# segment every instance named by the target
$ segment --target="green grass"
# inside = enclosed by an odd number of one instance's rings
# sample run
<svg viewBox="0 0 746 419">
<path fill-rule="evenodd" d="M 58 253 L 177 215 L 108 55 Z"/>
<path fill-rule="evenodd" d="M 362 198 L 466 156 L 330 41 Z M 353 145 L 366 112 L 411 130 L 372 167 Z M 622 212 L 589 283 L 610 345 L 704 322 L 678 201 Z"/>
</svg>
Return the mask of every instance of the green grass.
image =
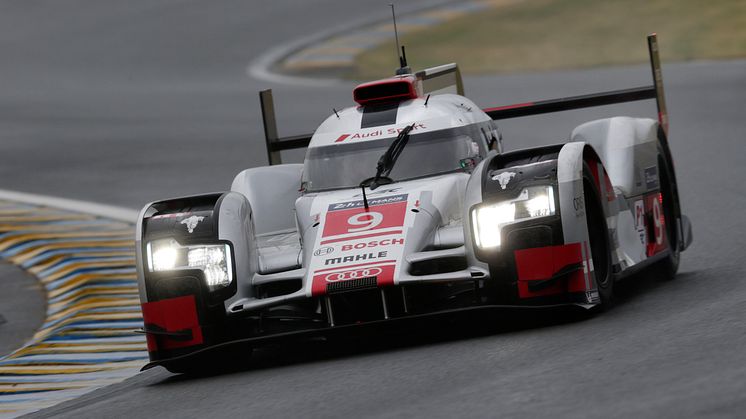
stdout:
<svg viewBox="0 0 746 419">
<path fill-rule="evenodd" d="M 435 27 L 408 34 L 401 41 L 406 45 L 409 63 L 415 70 L 457 61 L 463 72 L 473 74 L 537 71 L 631 64 L 647 61 L 646 34 L 657 31 L 663 62 L 703 59 L 726 59 L 746 56 L 746 0 L 524 0 L 512 2 L 487 11 L 457 19 Z M 357 56 L 353 79 L 372 79 L 390 76 L 397 64 L 391 45 L 385 44 Z"/>
</svg>

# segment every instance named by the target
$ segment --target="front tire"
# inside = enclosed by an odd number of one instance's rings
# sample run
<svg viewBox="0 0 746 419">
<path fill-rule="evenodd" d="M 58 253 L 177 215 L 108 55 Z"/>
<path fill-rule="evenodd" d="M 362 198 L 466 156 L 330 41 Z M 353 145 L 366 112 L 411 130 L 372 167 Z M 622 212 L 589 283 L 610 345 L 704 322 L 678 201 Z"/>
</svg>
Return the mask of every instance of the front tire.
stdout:
<svg viewBox="0 0 746 419">
<path fill-rule="evenodd" d="M 586 216 L 590 249 L 594 271 L 594 277 L 601 301 L 601 308 L 609 308 L 613 303 L 613 295 L 614 281 L 612 269 L 609 235 L 605 215 L 601 204 L 600 195 L 587 164 L 584 164 L 584 173 L 583 178 Z"/>
</svg>

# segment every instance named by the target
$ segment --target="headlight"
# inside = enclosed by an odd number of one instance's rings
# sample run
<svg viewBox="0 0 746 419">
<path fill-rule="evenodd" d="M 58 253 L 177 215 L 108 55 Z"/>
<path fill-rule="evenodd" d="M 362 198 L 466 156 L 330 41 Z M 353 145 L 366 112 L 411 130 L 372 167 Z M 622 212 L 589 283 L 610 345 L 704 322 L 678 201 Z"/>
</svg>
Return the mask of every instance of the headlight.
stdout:
<svg viewBox="0 0 746 419">
<path fill-rule="evenodd" d="M 199 269 L 204 272 L 205 280 L 211 291 L 231 284 L 233 269 L 230 248 L 228 244 L 206 245 L 191 245 L 183 246 L 172 239 L 164 239 L 147 243 L 146 248 L 149 272 L 190 269 Z"/>
<path fill-rule="evenodd" d="M 501 245 L 501 229 L 504 225 L 537 217 L 551 216 L 555 214 L 554 188 L 550 186 L 531 186 L 523 189 L 517 198 L 512 200 L 479 206 L 471 212 L 472 224 L 477 246 L 481 248 L 493 248 Z"/>
</svg>

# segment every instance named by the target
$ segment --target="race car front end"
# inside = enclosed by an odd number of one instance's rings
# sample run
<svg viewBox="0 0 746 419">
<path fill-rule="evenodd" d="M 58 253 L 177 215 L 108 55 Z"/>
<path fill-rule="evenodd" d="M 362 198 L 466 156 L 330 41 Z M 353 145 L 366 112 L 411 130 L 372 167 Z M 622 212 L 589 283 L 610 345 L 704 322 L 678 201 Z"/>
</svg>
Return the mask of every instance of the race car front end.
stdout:
<svg viewBox="0 0 746 419">
<path fill-rule="evenodd" d="M 487 161 L 482 168 L 481 182 L 470 184 L 465 215 L 469 220 L 467 233 L 470 237 L 467 241 L 474 259 L 471 263 L 489 265 L 491 281 L 486 284 L 494 301 L 505 304 L 539 305 L 556 304 L 576 304 L 587 306 L 599 303 L 593 276 L 593 265 L 586 233 L 582 187 L 574 182 L 560 182 L 558 171 L 562 171 L 559 156 L 563 146 L 552 146 L 539 149 L 502 154 Z"/>
<path fill-rule="evenodd" d="M 455 173 L 434 178 L 402 183 L 392 188 L 380 188 L 363 201 L 358 190 L 342 190 L 329 193 L 307 194 L 296 200 L 299 233 L 256 234 L 254 224 L 262 204 L 251 205 L 245 195 L 235 192 L 176 199 L 148 205 L 142 212 L 138 228 L 137 252 L 144 327 L 152 366 L 161 364 L 171 369 L 173 363 L 232 342 L 250 342 L 257 345 L 280 336 L 320 333 L 345 327 L 437 313 L 481 305 L 487 300 L 482 292 L 490 271 L 484 267 L 468 265 L 460 216 L 460 199 L 469 177 L 469 173 Z"/>
<path fill-rule="evenodd" d="M 151 361 L 177 358 L 228 341 L 247 336 L 227 316 L 225 304 L 239 294 L 239 277 L 249 275 L 252 245 L 246 233 L 250 226 L 245 223 L 237 228 L 225 228 L 226 223 L 231 224 L 249 211 L 245 198 L 233 193 L 194 196 L 148 204 L 142 211 L 137 227 L 136 247 L 139 290 L 148 350 Z"/>
<path fill-rule="evenodd" d="M 597 301 L 583 215 L 572 208 L 583 201 L 575 180 L 561 181 L 560 146 L 528 153 L 489 153 L 478 166 L 457 166 L 447 173 L 401 181 L 379 187 L 343 188 L 319 191 L 297 191 L 302 165 L 283 165 L 249 169 L 238 176 L 230 192 L 175 199 L 150 204 L 142 211 L 138 227 L 138 270 L 144 325 L 152 365 L 165 365 L 231 342 L 258 344 L 283 336 L 328 332 L 333 329 L 482 307 L 578 303 L 593 306 Z M 467 136 L 454 136 L 452 141 L 465 142 L 463 153 L 474 153 Z M 433 145 L 426 132 L 421 141 Z"/>
</svg>

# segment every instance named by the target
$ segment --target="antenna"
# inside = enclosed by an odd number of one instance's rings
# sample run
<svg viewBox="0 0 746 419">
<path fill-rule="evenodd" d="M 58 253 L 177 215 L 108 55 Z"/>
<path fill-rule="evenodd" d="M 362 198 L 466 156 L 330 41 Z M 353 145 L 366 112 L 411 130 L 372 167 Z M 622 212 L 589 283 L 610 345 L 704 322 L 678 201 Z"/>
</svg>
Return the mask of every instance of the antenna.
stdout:
<svg viewBox="0 0 746 419">
<path fill-rule="evenodd" d="M 398 36 L 398 32 L 396 22 L 395 7 L 393 3 L 388 4 L 391 8 L 393 21 L 395 37 L 396 47 L 395 51 L 398 57 L 399 57 L 400 63 L 401 65 L 401 57 L 399 54 L 400 46 Z"/>
<path fill-rule="evenodd" d="M 391 8 L 394 28 L 396 45 L 396 54 L 398 55 L 400 66 L 400 68 L 396 70 L 396 75 L 411 74 L 411 69 L 407 66 L 407 62 L 406 57 L 404 46 L 400 46 L 398 35 L 398 31 L 396 23 L 395 7 L 393 3 L 388 4 Z M 401 55 L 399 52 L 401 49 Z"/>
</svg>

